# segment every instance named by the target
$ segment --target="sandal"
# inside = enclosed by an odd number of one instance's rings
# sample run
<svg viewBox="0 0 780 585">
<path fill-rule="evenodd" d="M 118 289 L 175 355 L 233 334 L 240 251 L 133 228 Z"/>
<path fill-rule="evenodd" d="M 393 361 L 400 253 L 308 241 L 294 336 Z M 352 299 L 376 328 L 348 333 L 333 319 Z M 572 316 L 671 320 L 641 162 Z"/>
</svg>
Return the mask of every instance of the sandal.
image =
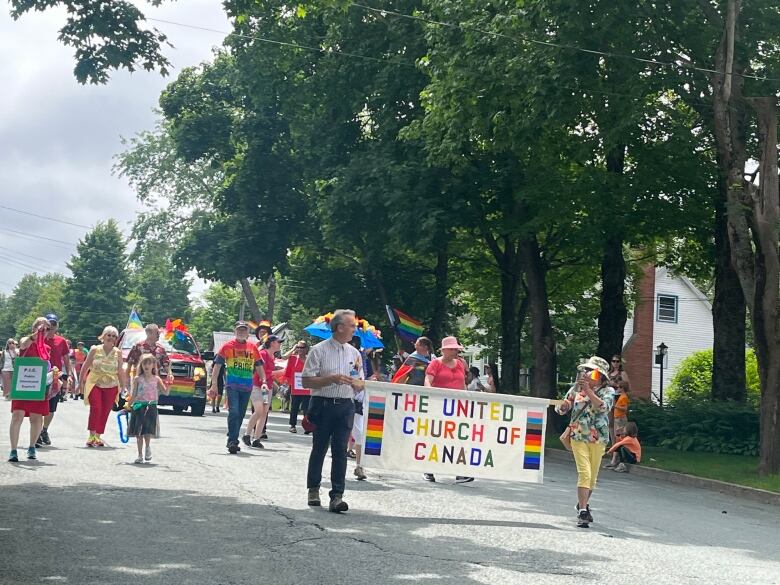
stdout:
<svg viewBox="0 0 780 585">
<path fill-rule="evenodd" d="M 290 427 L 289 432 L 295 434 L 297 434 L 297 428 L 293 426 L 294 427 Z"/>
<path fill-rule="evenodd" d="M 347 457 L 351 459 L 356 459 L 356 455 L 355 451 L 350 449 L 350 450 L 347 451 Z"/>
<path fill-rule="evenodd" d="M 105 444 L 100 437 L 95 437 L 93 441 L 93 446 L 98 447 L 103 447 L 106 445 Z"/>
</svg>

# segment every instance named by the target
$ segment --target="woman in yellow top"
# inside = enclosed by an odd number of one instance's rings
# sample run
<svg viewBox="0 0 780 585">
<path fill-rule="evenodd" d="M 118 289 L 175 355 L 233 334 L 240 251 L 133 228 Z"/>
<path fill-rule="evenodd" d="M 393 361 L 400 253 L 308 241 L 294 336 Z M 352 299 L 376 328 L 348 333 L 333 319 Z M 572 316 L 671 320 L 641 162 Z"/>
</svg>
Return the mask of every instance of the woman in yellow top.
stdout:
<svg viewBox="0 0 780 585">
<path fill-rule="evenodd" d="M 91 347 L 82 367 L 80 379 L 80 391 L 83 396 L 84 404 L 90 408 L 88 423 L 89 436 L 86 445 L 90 447 L 101 447 L 105 445 L 100 436 L 105 432 L 106 423 L 112 406 L 117 400 L 120 387 L 127 387 L 121 351 L 117 346 L 118 336 L 118 330 L 112 326 L 106 326 L 98 339 L 103 343 Z"/>
</svg>

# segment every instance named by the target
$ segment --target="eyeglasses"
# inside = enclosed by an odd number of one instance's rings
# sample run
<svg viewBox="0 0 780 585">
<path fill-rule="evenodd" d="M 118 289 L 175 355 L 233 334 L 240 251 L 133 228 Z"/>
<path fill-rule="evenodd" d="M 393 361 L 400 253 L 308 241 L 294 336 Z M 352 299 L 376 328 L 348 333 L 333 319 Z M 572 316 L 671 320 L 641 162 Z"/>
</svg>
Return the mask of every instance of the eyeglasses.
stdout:
<svg viewBox="0 0 780 585">
<path fill-rule="evenodd" d="M 111 333 L 108 333 L 104 335 L 104 337 L 115 338 L 119 337 L 115 334 Z"/>
<path fill-rule="evenodd" d="M 613 363 L 620 363 L 621 360 L 617 359 L 614 359 L 610 361 Z"/>
</svg>

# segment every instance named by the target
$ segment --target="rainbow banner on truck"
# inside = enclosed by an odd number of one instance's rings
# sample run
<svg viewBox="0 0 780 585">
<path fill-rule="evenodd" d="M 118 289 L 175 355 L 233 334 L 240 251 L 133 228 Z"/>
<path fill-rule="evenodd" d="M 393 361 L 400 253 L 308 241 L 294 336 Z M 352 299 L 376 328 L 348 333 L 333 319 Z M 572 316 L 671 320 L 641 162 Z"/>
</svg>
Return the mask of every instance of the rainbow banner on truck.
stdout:
<svg viewBox="0 0 780 585">
<path fill-rule="evenodd" d="M 365 467 L 397 471 L 427 473 L 488 479 L 542 483 L 544 468 L 544 440 L 549 400 L 511 395 L 453 390 L 367 381 L 364 406 L 364 443 L 362 463 Z"/>
</svg>

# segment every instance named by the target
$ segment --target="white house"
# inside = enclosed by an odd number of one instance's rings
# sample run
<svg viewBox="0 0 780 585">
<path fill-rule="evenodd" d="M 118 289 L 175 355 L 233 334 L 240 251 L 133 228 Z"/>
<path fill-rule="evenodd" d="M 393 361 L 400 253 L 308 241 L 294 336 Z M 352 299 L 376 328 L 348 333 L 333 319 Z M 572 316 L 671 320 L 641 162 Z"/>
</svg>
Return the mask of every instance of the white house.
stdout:
<svg viewBox="0 0 780 585">
<path fill-rule="evenodd" d="M 630 379 L 633 395 L 658 400 L 661 388 L 661 368 L 656 359 L 657 348 L 663 343 L 667 348 L 663 363 L 663 388 L 667 388 L 681 361 L 696 351 L 711 348 L 713 343 L 712 305 L 698 288 L 686 277 L 673 274 L 665 267 L 650 266 L 645 269 L 637 287 L 638 297 L 633 316 L 625 323 L 623 356 L 625 367 Z"/>
</svg>

